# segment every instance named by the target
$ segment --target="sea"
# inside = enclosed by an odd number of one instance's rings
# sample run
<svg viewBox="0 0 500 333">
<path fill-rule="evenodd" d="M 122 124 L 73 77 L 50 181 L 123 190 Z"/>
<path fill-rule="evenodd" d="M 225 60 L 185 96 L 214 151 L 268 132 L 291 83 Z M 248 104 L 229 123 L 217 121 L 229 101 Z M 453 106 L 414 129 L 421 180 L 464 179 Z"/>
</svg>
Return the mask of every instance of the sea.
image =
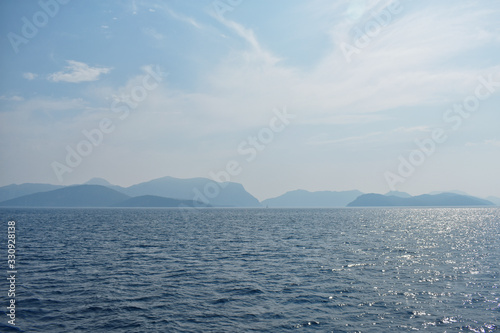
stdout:
<svg viewBox="0 0 500 333">
<path fill-rule="evenodd" d="M 500 332 L 500 208 L 411 208 L 271 209 L 194 208 L 190 209 L 0 209 L 3 255 L 0 276 L 0 332 L 340 332 Z M 15 221 L 15 325 L 9 325 L 7 247 L 8 221 Z"/>
</svg>

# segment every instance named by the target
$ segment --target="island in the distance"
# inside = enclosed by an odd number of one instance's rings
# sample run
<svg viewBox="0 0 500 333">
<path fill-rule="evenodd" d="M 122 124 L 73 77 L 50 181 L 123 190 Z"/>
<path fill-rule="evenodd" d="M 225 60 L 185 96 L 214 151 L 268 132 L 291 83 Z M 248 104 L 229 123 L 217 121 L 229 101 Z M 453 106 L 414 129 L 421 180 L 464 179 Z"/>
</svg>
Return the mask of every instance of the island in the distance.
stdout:
<svg viewBox="0 0 500 333">
<path fill-rule="evenodd" d="M 414 206 L 428 206 L 426 207 L 437 206 L 451 207 L 458 206 L 492 206 L 495 204 L 490 201 L 466 195 L 451 193 L 441 193 L 432 195 L 428 194 L 423 195 L 406 197 L 391 195 L 386 195 L 372 193 L 361 195 L 346 206 L 348 207 L 384 207 L 405 206 L 409 207 Z"/>
</svg>

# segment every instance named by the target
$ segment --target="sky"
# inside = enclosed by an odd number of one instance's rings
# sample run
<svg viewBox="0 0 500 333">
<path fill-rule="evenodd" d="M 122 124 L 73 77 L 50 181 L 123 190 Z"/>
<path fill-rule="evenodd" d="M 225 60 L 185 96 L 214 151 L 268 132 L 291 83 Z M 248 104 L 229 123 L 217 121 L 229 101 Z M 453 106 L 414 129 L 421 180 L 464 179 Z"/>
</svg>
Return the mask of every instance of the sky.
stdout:
<svg viewBox="0 0 500 333">
<path fill-rule="evenodd" d="M 363 192 L 385 193 L 393 189 L 416 195 L 436 191 L 459 190 L 481 197 L 500 196 L 500 5 L 497 0 L 472 1 L 338 0 L 163 0 L 96 1 L 68 0 L 19 1 L 9 0 L 0 3 L 0 186 L 25 183 L 78 184 L 99 176 L 116 185 L 127 186 L 165 176 L 182 178 L 203 177 L 242 183 L 246 190 L 261 200 L 296 189 L 339 191 L 357 189 Z"/>
</svg>

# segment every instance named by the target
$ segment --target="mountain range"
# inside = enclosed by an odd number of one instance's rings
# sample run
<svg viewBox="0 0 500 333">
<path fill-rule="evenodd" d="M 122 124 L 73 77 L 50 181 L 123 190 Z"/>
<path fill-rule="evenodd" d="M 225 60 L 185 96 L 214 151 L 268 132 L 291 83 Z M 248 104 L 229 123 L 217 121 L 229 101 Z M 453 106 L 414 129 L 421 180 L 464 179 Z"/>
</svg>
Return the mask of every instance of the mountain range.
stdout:
<svg viewBox="0 0 500 333">
<path fill-rule="evenodd" d="M 261 207 L 260 202 L 245 190 L 241 184 L 229 182 L 218 183 L 206 178 L 179 179 L 171 177 L 165 177 L 127 187 L 122 187 L 111 184 L 104 179 L 94 178 L 82 185 L 61 186 L 46 184 L 25 184 L 0 187 L 0 206 L 19 207 L 186 207 L 208 207 L 212 206 L 223 207 Z"/>
<path fill-rule="evenodd" d="M 357 199 L 347 205 L 347 207 L 368 207 L 387 206 L 385 207 L 394 206 L 492 206 L 495 204 L 487 200 L 465 195 L 453 193 L 443 193 L 430 195 L 430 194 L 416 196 L 404 197 L 389 195 L 384 195 L 371 193 L 359 196 Z"/>
<path fill-rule="evenodd" d="M 500 205 L 500 198 L 492 197 L 485 199 L 470 196 L 463 192 L 458 191 L 444 192 L 434 192 L 425 195 L 413 196 L 404 192 L 392 191 L 385 194 L 365 194 L 357 190 L 347 191 L 320 191 L 312 192 L 304 190 L 294 190 L 274 198 L 267 199 L 260 202 L 253 196 L 240 184 L 232 182 L 219 183 L 206 178 L 181 179 L 170 177 L 164 177 L 128 187 L 113 185 L 101 178 L 93 178 L 84 184 L 68 186 L 30 183 L 0 187 L 0 206 L 7 207 L 189 207 L 260 207 L 307 208 L 358 207 L 395 206 L 483 206 Z"/>
<path fill-rule="evenodd" d="M 257 199 L 245 190 L 241 184 L 230 182 L 218 183 L 206 178 L 201 178 L 181 179 L 170 177 L 161 178 L 131 186 L 122 190 L 122 192 L 132 197 L 146 195 L 153 195 L 185 200 L 196 200 L 213 206 L 228 207 L 260 207 L 261 205 Z"/>
<path fill-rule="evenodd" d="M 336 192 L 332 191 L 323 191 L 311 192 L 304 190 L 294 190 L 286 193 L 280 196 L 262 201 L 262 205 L 269 207 L 294 207 L 311 208 L 344 207 L 364 193 L 357 190 Z"/>
<path fill-rule="evenodd" d="M 97 185 L 75 185 L 49 191 L 31 194 L 8 200 L 0 203 L 1 206 L 26 207 L 107 207 L 130 198 L 129 196 L 106 187 Z"/>
<path fill-rule="evenodd" d="M 59 185 L 28 183 L 18 185 L 14 184 L 2 187 L 0 187 L 0 202 L 19 197 L 26 195 L 54 190 L 65 187 L 60 185 Z"/>
<path fill-rule="evenodd" d="M 149 195 L 144 196 L 132 197 L 105 186 L 97 185 L 75 185 L 48 191 L 31 194 L 15 198 L 0 202 L 0 206 L 15 207 L 206 207 L 209 206 L 199 201 L 187 200 L 182 200 Z"/>
</svg>

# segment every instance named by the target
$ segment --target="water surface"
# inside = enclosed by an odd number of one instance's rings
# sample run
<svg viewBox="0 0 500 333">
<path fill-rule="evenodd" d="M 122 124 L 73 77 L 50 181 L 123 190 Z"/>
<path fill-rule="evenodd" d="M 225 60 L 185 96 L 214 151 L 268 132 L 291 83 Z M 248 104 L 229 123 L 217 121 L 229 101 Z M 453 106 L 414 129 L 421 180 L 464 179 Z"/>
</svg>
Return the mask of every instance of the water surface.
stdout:
<svg viewBox="0 0 500 333">
<path fill-rule="evenodd" d="M 500 332 L 500 208 L 463 208 L 399 209 L 199 209 L 187 210 L 163 209 L 0 209 L 4 244 L 8 218 L 17 221 L 18 268 L 17 295 L 17 329 L 26 332 L 368 332 L 402 332 L 409 331 L 442 332 Z M 15 331 L 6 326 L 6 296 L 1 293 L 1 328 L 6 331 Z"/>
</svg>

